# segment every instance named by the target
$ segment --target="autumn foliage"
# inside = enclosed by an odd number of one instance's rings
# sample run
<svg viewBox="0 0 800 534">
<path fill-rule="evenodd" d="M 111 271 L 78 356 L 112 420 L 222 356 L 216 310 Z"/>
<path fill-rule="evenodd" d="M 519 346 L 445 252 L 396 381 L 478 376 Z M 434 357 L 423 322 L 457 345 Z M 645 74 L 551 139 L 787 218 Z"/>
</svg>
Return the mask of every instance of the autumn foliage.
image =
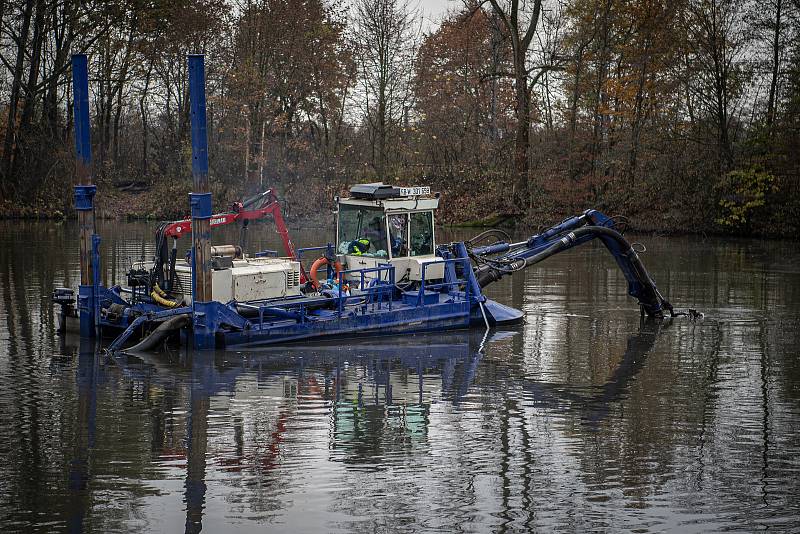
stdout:
<svg viewBox="0 0 800 534">
<path fill-rule="evenodd" d="M 90 57 L 94 177 L 100 187 L 99 205 L 113 215 L 168 217 L 184 213 L 190 181 L 187 53 L 206 53 L 209 147 L 215 196 L 220 206 L 265 187 L 277 188 L 297 218 L 325 210 L 333 196 L 353 183 L 374 180 L 430 185 L 444 193 L 443 218 L 454 223 L 509 219 L 536 225 L 591 207 L 630 215 L 639 229 L 793 235 L 800 217 L 800 7 L 788 0 L 569 0 L 565 2 L 533 0 L 456 3 L 437 23 L 424 25 L 415 4 L 405 0 L 27 0 L 0 3 L 2 69 L 0 113 L 0 213 L 26 216 L 69 213 L 74 170 L 69 59 L 72 52 L 86 52 Z"/>
</svg>

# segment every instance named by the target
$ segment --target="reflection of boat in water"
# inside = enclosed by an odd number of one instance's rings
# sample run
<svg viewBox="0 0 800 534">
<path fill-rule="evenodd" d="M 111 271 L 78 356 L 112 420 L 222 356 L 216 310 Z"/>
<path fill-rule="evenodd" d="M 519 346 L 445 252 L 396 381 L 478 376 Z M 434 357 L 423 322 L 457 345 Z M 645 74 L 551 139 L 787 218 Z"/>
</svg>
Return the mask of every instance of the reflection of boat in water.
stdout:
<svg viewBox="0 0 800 534">
<path fill-rule="evenodd" d="M 116 353 L 112 358 L 128 373 L 141 376 L 146 375 L 155 382 L 161 379 L 190 381 L 194 390 L 202 390 L 208 395 L 236 391 L 236 381 L 241 375 L 254 372 L 259 379 L 272 374 L 286 375 L 287 371 L 296 371 L 298 375 L 307 374 L 308 369 L 327 369 L 334 375 L 328 378 L 331 385 L 335 385 L 336 375 L 341 376 L 342 369 L 358 365 L 368 373 L 363 377 L 384 388 L 381 396 L 369 398 L 370 402 L 383 402 L 390 404 L 401 399 L 398 395 L 399 390 L 411 390 L 404 385 L 393 384 L 390 378 L 393 370 L 402 369 L 421 375 L 434 373 L 441 374 L 441 392 L 452 393 L 455 386 L 467 381 L 459 390 L 466 390 L 482 354 L 482 344 L 506 337 L 514 332 L 495 331 L 486 340 L 481 332 L 454 331 L 438 334 L 420 334 L 397 338 L 390 343 L 375 343 L 367 339 L 354 339 L 343 345 L 323 342 L 303 345 L 292 344 L 205 353 L 186 351 L 166 356 L 162 354 L 140 353 Z M 333 388 L 331 394 L 342 394 L 345 390 Z M 466 373 L 456 372 L 463 366 Z M 404 394 L 402 399 L 411 399 Z"/>
<path fill-rule="evenodd" d="M 134 382 L 140 390 L 158 389 L 174 391 L 171 397 L 187 405 L 185 438 L 176 440 L 159 437 L 151 448 L 174 461 L 184 459 L 187 463 L 187 503 L 198 503 L 194 508 L 202 507 L 203 497 L 188 493 L 190 486 L 197 493 L 203 470 L 211 466 L 229 473 L 243 472 L 267 474 L 280 466 L 287 437 L 296 436 L 298 423 L 308 411 L 325 410 L 330 424 L 317 437 L 327 440 L 332 460 L 347 463 L 363 463 L 369 457 L 402 449 L 427 439 L 431 405 L 439 399 L 457 401 L 469 388 L 482 355 L 483 337 L 463 331 L 402 338 L 392 345 L 372 344 L 362 340 L 343 346 L 331 344 L 273 347 L 247 351 L 187 352 L 167 358 L 162 354 L 117 354 L 112 357 L 126 379 Z M 234 451 L 230 439 L 221 439 L 208 431 L 210 417 L 221 405 L 233 421 Z M 165 443 L 187 443 L 186 449 L 165 448 Z M 495 332 L 496 339 L 508 336 L 509 332 Z M 251 444 L 246 444 L 244 436 L 250 436 Z"/>
</svg>

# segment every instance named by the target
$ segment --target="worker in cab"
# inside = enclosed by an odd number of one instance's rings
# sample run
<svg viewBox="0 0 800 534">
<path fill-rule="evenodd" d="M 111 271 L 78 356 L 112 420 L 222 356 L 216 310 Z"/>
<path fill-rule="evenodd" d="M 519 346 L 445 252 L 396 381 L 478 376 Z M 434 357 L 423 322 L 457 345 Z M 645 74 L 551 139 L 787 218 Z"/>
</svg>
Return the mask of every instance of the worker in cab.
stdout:
<svg viewBox="0 0 800 534">
<path fill-rule="evenodd" d="M 348 246 L 348 254 L 357 255 L 362 255 L 368 252 L 370 247 L 370 240 L 362 237 L 351 242 Z"/>
</svg>

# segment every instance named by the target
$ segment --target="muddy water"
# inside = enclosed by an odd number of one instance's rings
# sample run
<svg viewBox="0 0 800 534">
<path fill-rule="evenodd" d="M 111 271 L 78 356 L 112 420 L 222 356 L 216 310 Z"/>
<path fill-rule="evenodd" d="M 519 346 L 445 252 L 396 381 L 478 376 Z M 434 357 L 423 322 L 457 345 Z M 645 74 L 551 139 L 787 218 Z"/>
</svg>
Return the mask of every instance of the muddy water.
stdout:
<svg viewBox="0 0 800 534">
<path fill-rule="evenodd" d="M 664 293 L 677 306 L 704 310 L 705 320 L 641 324 L 635 303 L 626 296 L 624 280 L 602 247 L 586 245 L 490 287 L 491 297 L 526 311 L 525 324 L 484 334 L 478 331 L 265 350 L 175 354 L 145 359 L 104 357 L 92 344 L 58 337 L 49 295 L 54 287 L 77 284 L 77 242 L 72 224 L 0 222 L 0 527 L 1 531 L 190 532 L 345 532 L 645 531 L 792 530 L 800 525 L 800 260 L 795 243 L 691 238 L 642 238 L 649 250 L 642 257 Z M 101 226 L 105 282 L 122 281 L 127 264 L 142 255 L 142 238 L 150 239 L 149 225 L 104 222 Z M 251 248 L 277 248 L 279 242 L 266 226 L 251 229 Z M 309 245 L 328 236 L 326 230 L 294 233 L 300 245 Z M 236 241 L 233 231 L 218 240 Z"/>
</svg>

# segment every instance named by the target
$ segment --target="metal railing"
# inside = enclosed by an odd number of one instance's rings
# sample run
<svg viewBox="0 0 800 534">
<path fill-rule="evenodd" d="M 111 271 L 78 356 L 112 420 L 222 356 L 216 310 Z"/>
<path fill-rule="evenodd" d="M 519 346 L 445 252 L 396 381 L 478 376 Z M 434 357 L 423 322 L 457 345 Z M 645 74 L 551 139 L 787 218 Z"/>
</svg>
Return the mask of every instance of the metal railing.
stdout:
<svg viewBox="0 0 800 534">
<path fill-rule="evenodd" d="M 377 304 L 377 309 L 381 309 L 384 301 L 384 297 L 388 294 L 386 301 L 389 310 L 392 310 L 393 293 L 396 289 L 395 280 L 395 267 L 390 264 L 380 264 L 376 267 L 360 269 L 354 269 L 344 270 L 337 273 L 338 299 L 337 307 L 340 318 L 346 304 L 349 299 L 364 298 L 364 306 L 371 304 L 373 311 Z M 344 275 L 351 273 L 359 273 L 359 290 L 363 293 L 358 295 L 347 295 L 343 294 Z M 377 277 L 371 277 L 371 279 L 365 293 L 364 292 L 366 276 L 371 273 L 377 273 Z M 382 277 L 382 272 L 386 272 L 388 276 L 388 280 L 384 281 Z"/>
<path fill-rule="evenodd" d="M 297 261 L 302 264 L 302 257 L 303 253 L 313 251 L 326 251 L 326 255 L 333 253 L 333 246 L 330 244 L 321 246 L 307 247 L 297 249 Z"/>
<path fill-rule="evenodd" d="M 388 263 L 369 268 L 343 270 L 336 274 L 336 314 L 340 319 L 350 305 L 361 306 L 365 314 L 369 306 L 371 311 L 382 309 L 385 305 L 387 310 L 393 310 L 394 292 L 398 290 L 395 275 L 395 266 Z M 471 269 L 469 258 L 451 258 L 422 263 L 422 279 L 416 298 L 415 307 L 426 306 L 424 299 L 425 291 L 447 289 L 448 294 L 452 296 L 454 300 L 461 299 L 466 303 L 470 302 L 471 294 L 470 283 L 466 276 L 458 276 L 450 282 L 426 283 L 426 272 L 429 267 L 439 264 L 455 266 L 460 263 L 467 269 Z M 238 306 L 258 313 L 258 327 L 263 327 L 265 317 L 275 317 L 303 323 L 307 321 L 309 307 L 331 299 L 322 298 L 299 302 L 296 311 L 273 305 L 259 305 L 238 303 Z M 356 279 L 358 283 L 358 294 L 349 294 L 344 285 L 349 283 L 355 286 Z M 315 247 L 307 250 L 324 249 L 327 247 Z M 345 280 L 346 275 L 358 275 L 350 276 L 350 280 Z"/>
<path fill-rule="evenodd" d="M 470 294 L 470 285 L 468 281 L 465 277 L 457 278 L 454 281 L 431 284 L 426 284 L 426 271 L 428 267 L 432 265 L 443 264 L 446 270 L 447 265 L 454 265 L 458 263 L 464 263 L 464 269 L 471 269 L 470 258 L 452 258 L 450 259 L 445 259 L 422 263 L 422 279 L 418 293 L 417 300 L 417 306 L 421 305 L 424 301 L 423 299 L 426 289 L 430 289 L 434 290 L 438 289 L 447 288 L 449 294 L 454 295 L 453 288 L 458 289 L 463 283 L 464 287 L 464 300 L 469 302 Z"/>
</svg>

